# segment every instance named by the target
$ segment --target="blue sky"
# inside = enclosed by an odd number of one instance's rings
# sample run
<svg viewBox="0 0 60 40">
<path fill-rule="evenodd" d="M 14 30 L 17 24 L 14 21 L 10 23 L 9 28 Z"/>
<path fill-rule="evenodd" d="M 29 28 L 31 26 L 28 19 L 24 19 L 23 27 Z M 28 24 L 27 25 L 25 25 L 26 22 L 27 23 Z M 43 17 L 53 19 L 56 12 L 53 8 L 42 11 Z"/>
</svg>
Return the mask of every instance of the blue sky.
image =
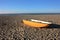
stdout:
<svg viewBox="0 0 60 40">
<path fill-rule="evenodd" d="M 60 0 L 0 0 L 0 13 L 60 13 Z"/>
</svg>

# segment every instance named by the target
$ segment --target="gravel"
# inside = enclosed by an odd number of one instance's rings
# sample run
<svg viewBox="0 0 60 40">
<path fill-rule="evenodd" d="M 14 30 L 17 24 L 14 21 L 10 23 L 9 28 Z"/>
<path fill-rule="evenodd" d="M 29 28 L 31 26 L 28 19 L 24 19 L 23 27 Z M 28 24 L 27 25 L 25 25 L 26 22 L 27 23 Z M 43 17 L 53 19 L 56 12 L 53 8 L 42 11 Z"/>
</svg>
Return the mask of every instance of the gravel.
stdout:
<svg viewBox="0 0 60 40">
<path fill-rule="evenodd" d="M 0 16 L 0 40 L 60 40 L 60 30 L 59 25 L 60 27 L 60 20 L 59 22 L 60 18 L 60 15 L 18 15 L 16 16 Z M 32 18 L 42 20 L 49 21 L 53 21 L 54 24 L 50 27 L 50 26 L 47 28 L 33 28 L 29 26 L 23 24 L 22 21 L 24 19 L 31 19 Z M 56 29 L 55 27 L 56 25 Z M 53 25 L 54 25 L 54 26 L 53 27 Z"/>
</svg>

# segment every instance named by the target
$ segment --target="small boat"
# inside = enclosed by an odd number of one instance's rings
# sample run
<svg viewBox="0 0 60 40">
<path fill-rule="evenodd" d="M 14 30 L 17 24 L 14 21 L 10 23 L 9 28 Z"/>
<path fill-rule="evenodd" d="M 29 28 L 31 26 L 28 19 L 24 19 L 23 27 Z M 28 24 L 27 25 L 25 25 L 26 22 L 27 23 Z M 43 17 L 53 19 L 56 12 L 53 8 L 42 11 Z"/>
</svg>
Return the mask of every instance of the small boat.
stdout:
<svg viewBox="0 0 60 40">
<path fill-rule="evenodd" d="M 32 19 L 30 20 L 23 20 L 23 22 L 24 24 L 29 26 L 32 27 L 47 27 L 51 24 L 53 23 L 49 22 L 38 20 Z"/>
</svg>

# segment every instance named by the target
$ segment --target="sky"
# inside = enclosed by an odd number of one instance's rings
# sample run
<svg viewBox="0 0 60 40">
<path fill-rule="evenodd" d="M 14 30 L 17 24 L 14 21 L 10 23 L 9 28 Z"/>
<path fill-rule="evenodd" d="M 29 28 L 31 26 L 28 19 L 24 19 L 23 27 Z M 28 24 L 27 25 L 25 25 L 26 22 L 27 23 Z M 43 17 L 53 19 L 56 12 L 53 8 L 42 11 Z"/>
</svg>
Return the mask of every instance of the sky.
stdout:
<svg viewBox="0 0 60 40">
<path fill-rule="evenodd" d="M 0 0 L 0 13 L 60 13 L 60 0 Z"/>
</svg>

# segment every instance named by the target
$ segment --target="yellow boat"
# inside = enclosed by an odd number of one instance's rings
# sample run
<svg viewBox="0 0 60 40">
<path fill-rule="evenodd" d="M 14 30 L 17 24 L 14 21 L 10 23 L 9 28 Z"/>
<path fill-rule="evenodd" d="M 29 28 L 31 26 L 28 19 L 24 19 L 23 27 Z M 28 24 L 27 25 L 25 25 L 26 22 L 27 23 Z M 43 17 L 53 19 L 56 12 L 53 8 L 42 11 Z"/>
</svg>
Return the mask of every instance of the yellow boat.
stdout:
<svg viewBox="0 0 60 40">
<path fill-rule="evenodd" d="M 47 27 L 51 24 L 53 23 L 49 22 L 46 22 L 44 21 L 31 19 L 32 20 L 23 20 L 23 22 L 24 24 L 29 26 L 32 27 Z"/>
</svg>

